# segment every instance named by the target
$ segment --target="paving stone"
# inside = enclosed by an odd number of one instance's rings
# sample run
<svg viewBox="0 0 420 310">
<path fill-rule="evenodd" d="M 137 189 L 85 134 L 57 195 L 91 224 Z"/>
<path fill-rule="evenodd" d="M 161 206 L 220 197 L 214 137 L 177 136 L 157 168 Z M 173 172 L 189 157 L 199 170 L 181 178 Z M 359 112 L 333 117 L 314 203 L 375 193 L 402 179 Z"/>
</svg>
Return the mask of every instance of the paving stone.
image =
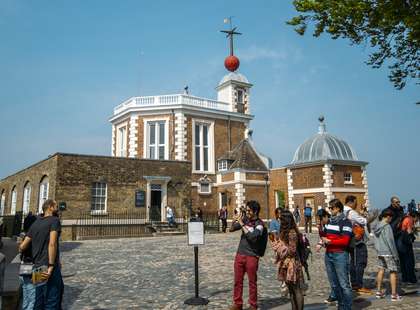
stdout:
<svg viewBox="0 0 420 310">
<path fill-rule="evenodd" d="M 187 245 L 186 236 L 173 236 L 166 238 L 149 238 L 104 240 L 62 243 L 63 273 L 69 275 L 65 278 L 64 309 L 183 309 L 227 309 L 232 302 L 233 274 L 233 262 L 240 236 L 238 233 L 206 235 L 206 245 L 199 248 L 200 296 L 208 298 L 210 302 L 207 306 L 192 307 L 184 305 L 185 300 L 194 296 L 194 259 L 193 248 Z M 276 278 L 276 270 L 271 249 L 267 248 L 266 256 L 260 260 L 258 275 L 259 302 L 261 309 L 290 309 L 289 299 L 281 295 L 280 286 Z M 323 253 L 314 253 L 310 265 L 311 280 L 308 284 L 305 299 L 305 309 L 334 309 L 323 304 L 323 300 L 328 296 L 330 289 L 324 266 Z M 353 309 L 402 309 L 420 309 L 420 294 L 405 295 L 402 302 L 393 303 L 388 299 L 378 300 L 371 296 L 358 297 Z M 376 272 L 376 254 L 373 248 L 369 246 L 369 262 L 366 272 L 366 283 L 374 287 Z M 244 289 L 244 301 L 247 305 L 248 285 L 245 278 Z M 310 237 L 312 246 L 316 244 L 317 235 L 313 233 Z M 412 287 L 410 291 L 415 291 L 419 287 Z"/>
</svg>

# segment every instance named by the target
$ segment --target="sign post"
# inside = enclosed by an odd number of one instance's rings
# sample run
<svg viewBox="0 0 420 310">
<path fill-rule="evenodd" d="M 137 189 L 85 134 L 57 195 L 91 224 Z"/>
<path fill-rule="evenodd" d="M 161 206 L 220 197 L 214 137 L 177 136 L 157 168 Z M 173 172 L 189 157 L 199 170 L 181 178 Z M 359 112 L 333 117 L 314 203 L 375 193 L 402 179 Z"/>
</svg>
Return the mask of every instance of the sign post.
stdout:
<svg viewBox="0 0 420 310">
<path fill-rule="evenodd" d="M 194 246 L 194 257 L 195 279 L 195 296 L 188 299 L 184 301 L 184 304 L 191 305 L 207 305 L 209 301 L 205 298 L 199 297 L 199 282 L 198 259 L 198 245 L 204 245 L 204 223 L 201 221 L 194 222 L 193 220 L 188 223 L 188 245 Z"/>
</svg>

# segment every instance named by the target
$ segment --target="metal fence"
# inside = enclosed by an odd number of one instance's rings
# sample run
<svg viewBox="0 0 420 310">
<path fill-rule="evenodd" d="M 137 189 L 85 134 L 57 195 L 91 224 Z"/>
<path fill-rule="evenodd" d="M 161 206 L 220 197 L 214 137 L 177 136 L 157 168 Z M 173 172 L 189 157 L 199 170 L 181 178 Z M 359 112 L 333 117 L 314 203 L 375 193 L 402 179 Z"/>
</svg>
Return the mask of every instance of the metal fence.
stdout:
<svg viewBox="0 0 420 310">
<path fill-rule="evenodd" d="M 100 239 L 152 236 L 155 233 L 186 233 L 187 229 L 187 224 L 190 219 L 188 210 L 176 210 L 176 225 L 170 227 L 167 222 L 153 221 L 147 219 L 146 209 L 141 210 L 110 212 L 104 214 L 95 214 L 89 211 L 80 213 L 75 225 L 72 226 L 72 240 Z M 219 222 L 217 212 L 203 212 L 203 220 L 206 232 L 219 232 Z"/>
</svg>

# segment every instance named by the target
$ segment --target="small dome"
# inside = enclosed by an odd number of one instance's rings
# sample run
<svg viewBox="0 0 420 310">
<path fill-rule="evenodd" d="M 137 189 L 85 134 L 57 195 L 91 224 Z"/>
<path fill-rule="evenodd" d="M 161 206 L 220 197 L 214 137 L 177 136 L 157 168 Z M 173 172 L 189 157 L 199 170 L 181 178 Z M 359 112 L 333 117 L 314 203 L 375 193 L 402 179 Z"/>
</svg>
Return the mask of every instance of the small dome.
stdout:
<svg viewBox="0 0 420 310">
<path fill-rule="evenodd" d="M 352 147 L 346 142 L 326 132 L 324 121 L 324 117 L 320 117 L 320 124 L 318 133 L 307 140 L 299 146 L 295 153 L 293 160 L 291 164 L 300 164 L 320 161 L 331 160 L 358 161 L 358 157 Z"/>
<path fill-rule="evenodd" d="M 235 72 L 231 72 L 229 73 L 223 77 L 219 84 L 219 86 L 229 81 L 235 81 L 249 84 L 249 82 L 247 78 L 243 75 L 239 73 Z"/>
</svg>

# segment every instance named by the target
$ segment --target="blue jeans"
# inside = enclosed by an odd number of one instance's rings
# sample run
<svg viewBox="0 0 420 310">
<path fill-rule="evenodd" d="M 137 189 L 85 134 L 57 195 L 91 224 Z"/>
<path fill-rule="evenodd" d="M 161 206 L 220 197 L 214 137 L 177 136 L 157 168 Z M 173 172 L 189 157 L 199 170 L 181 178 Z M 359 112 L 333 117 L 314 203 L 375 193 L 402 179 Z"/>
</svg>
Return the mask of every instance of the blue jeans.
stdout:
<svg viewBox="0 0 420 310">
<path fill-rule="evenodd" d="M 62 293 L 64 288 L 63 283 L 60 267 L 56 265 L 53 270 L 53 272 L 45 285 L 36 286 L 35 291 L 36 289 L 36 294 L 34 310 L 61 310 L 61 305 Z"/>
<path fill-rule="evenodd" d="M 329 281 L 337 299 L 339 309 L 346 310 L 352 310 L 352 292 L 349 280 L 349 254 L 345 251 L 346 252 L 332 253 L 325 253 L 325 265 Z"/>
<path fill-rule="evenodd" d="M 32 283 L 31 275 L 30 275 L 19 276 L 22 287 L 23 298 L 22 305 L 22 310 L 30 310 L 34 309 L 35 301 L 35 287 Z"/>
</svg>

